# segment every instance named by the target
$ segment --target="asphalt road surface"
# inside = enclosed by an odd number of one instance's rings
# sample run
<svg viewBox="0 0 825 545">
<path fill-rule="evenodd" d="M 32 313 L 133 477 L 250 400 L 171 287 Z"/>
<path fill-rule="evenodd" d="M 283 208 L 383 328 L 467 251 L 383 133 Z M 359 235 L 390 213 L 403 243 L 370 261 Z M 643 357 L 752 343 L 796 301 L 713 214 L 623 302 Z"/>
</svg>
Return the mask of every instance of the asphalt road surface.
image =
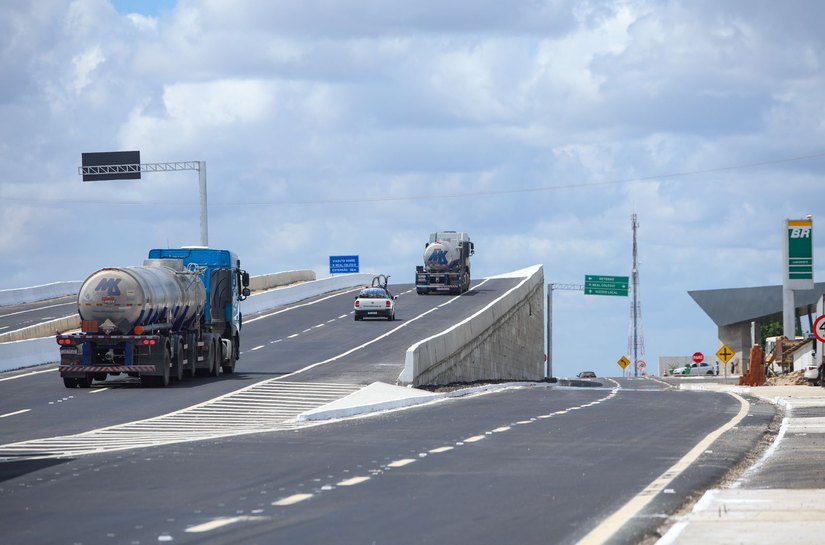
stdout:
<svg viewBox="0 0 825 545">
<path fill-rule="evenodd" d="M 318 425 L 293 421 L 292 416 L 377 380 L 393 383 L 400 372 L 406 347 L 477 311 L 516 281 L 500 279 L 460 297 L 418 296 L 400 288 L 398 321 L 355 322 L 350 313 L 354 293 L 340 294 L 247 321 L 243 331 L 243 354 L 236 374 L 210 379 L 189 379 L 165 389 L 145 389 L 126 379 L 97 383 L 92 389 L 65 389 L 53 367 L 0 375 L 0 460 L 0 519 L 4 544 L 188 543 L 209 544 L 304 543 L 482 543 L 576 543 L 626 505 L 642 504 L 622 524 L 604 529 L 610 543 L 642 543 L 656 538 L 668 515 L 718 481 L 757 444 L 774 412 L 770 405 L 719 393 L 674 391 L 663 384 L 641 379 L 600 379 L 601 387 L 567 388 L 541 383 L 444 401 L 400 411 Z M 701 440 L 745 411 L 745 418 L 681 469 L 662 480 Z"/>
</svg>

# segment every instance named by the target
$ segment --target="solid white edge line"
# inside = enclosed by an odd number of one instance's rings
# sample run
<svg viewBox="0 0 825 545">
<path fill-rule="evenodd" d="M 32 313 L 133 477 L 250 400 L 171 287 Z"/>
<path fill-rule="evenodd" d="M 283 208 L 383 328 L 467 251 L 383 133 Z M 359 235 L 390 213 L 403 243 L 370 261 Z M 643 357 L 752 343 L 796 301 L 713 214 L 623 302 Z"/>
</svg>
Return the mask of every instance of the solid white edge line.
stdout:
<svg viewBox="0 0 825 545">
<path fill-rule="evenodd" d="M 32 409 L 22 409 L 24 410 L 20 410 L 13 412 L 0 415 L 0 418 L 4 418 L 25 413 L 30 411 Z"/>
<path fill-rule="evenodd" d="M 50 372 L 57 371 L 57 367 L 45 370 L 28 372 L 23 374 L 12 376 L 10 377 L 0 378 L 0 382 L 22 378 L 34 375 L 39 374 Z"/>
<path fill-rule="evenodd" d="M 740 401 L 740 410 L 734 417 L 725 424 L 709 434 L 671 467 L 667 470 L 638 494 L 632 498 L 579 541 L 575 545 L 602 545 L 612 538 L 625 524 L 638 515 L 653 499 L 657 494 L 663 490 L 677 477 L 683 472 L 716 440 L 724 433 L 736 426 L 748 415 L 750 405 L 748 401 L 735 393 L 727 392 Z"/>
</svg>

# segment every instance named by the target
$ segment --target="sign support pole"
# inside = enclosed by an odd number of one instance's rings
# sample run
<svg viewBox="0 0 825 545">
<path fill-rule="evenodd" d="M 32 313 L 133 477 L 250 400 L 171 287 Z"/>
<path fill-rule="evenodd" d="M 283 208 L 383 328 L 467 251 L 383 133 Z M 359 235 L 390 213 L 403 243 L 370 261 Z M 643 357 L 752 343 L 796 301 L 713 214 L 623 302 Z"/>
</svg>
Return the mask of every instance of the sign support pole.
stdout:
<svg viewBox="0 0 825 545">
<path fill-rule="evenodd" d="M 207 186 L 206 163 L 205 161 L 199 161 L 198 164 L 200 192 L 200 231 L 201 245 L 208 247 L 208 229 L 207 206 Z"/>
<path fill-rule="evenodd" d="M 553 364 L 554 362 L 552 354 L 553 345 L 552 344 L 552 296 L 554 290 L 584 291 L 584 285 L 576 284 L 551 283 L 547 285 L 547 362 L 545 372 L 547 378 L 552 378 L 553 374 Z"/>
<path fill-rule="evenodd" d="M 552 366 L 553 362 L 552 353 L 552 299 L 554 284 L 548 284 L 547 299 L 547 331 L 546 335 L 547 339 L 546 362 L 545 371 L 545 378 L 552 378 L 553 374 L 553 370 Z"/>
</svg>

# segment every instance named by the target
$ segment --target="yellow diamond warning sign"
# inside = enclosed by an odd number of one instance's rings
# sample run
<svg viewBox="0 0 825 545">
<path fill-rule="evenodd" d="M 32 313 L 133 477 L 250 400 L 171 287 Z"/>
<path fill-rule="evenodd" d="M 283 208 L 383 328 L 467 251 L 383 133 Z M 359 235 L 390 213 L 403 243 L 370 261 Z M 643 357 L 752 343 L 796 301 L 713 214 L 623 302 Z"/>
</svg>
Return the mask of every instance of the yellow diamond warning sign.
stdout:
<svg viewBox="0 0 825 545">
<path fill-rule="evenodd" d="M 625 369 L 629 366 L 631 362 L 630 361 L 626 356 L 622 356 L 617 362 L 619 366 L 623 369 Z"/>
<path fill-rule="evenodd" d="M 722 361 L 727 364 L 734 355 L 735 354 L 731 348 L 723 344 L 721 348 L 716 352 L 716 356 Z"/>
</svg>

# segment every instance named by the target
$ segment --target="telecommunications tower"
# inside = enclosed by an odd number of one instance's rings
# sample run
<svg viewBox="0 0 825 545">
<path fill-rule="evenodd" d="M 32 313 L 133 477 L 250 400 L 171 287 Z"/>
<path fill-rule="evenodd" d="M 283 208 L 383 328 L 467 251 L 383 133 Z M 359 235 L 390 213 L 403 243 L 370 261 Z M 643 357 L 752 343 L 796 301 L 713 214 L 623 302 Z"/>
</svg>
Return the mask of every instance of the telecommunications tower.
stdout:
<svg viewBox="0 0 825 545">
<path fill-rule="evenodd" d="M 633 235 L 632 252 L 631 298 L 630 309 L 630 330 L 628 340 L 628 354 L 632 356 L 634 376 L 638 377 L 640 366 L 643 373 L 646 368 L 646 364 L 644 360 L 645 353 L 643 332 L 641 318 L 641 306 L 639 294 L 639 280 L 638 259 L 637 232 L 639 225 L 637 218 L 637 213 L 632 213 L 632 231 Z"/>
</svg>

